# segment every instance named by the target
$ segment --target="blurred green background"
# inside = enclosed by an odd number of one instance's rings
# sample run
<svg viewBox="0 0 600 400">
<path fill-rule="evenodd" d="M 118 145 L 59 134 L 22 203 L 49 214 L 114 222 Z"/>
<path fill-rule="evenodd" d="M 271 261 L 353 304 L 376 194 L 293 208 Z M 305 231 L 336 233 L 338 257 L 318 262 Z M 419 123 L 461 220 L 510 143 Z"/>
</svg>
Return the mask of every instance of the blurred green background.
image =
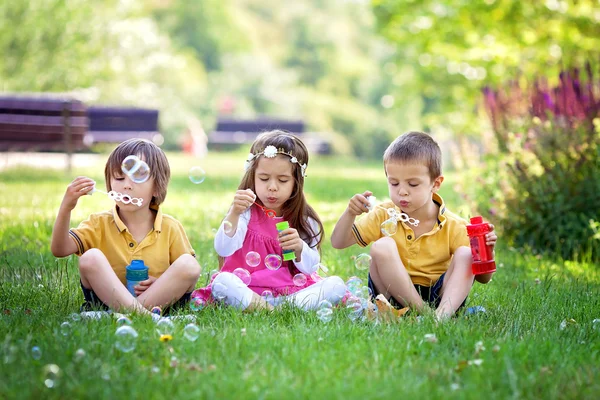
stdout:
<svg viewBox="0 0 600 400">
<path fill-rule="evenodd" d="M 434 1 L 394 0 L 306 0 L 287 2 L 271 0 L 120 0 L 35 0 L 0 2 L 0 90 L 6 92 L 69 92 L 90 104 L 128 105 L 159 108 L 166 149 L 174 150 L 191 117 L 198 118 L 209 133 L 219 113 L 228 112 L 237 117 L 272 116 L 305 119 L 309 129 L 333 141 L 336 153 L 378 158 L 391 139 L 410 129 L 426 130 L 443 142 L 457 137 L 485 138 L 488 122 L 479 116 L 480 88 L 486 84 L 500 84 L 518 76 L 528 78 L 542 71 L 555 79 L 561 66 L 580 63 L 600 46 L 600 8 L 596 0 L 523 2 L 515 0 L 438 0 Z"/>
</svg>

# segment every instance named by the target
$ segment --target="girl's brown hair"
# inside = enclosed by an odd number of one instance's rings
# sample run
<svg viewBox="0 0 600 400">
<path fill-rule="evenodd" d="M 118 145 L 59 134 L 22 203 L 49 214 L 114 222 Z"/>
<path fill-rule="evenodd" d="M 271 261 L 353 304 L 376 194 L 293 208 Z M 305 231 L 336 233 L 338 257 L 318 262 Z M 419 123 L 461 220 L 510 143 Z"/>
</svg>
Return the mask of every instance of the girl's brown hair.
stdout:
<svg viewBox="0 0 600 400">
<path fill-rule="evenodd" d="M 112 177 L 124 175 L 121 169 L 121 165 L 126 156 L 135 155 L 146 161 L 150 169 L 150 175 L 154 180 L 154 189 L 157 195 L 152 198 L 150 205 L 159 205 L 165 200 L 167 193 L 167 188 L 170 178 L 170 167 L 166 156 L 162 150 L 152 142 L 144 139 L 136 138 L 132 138 L 120 143 L 110 154 L 105 167 L 105 177 L 107 192 L 112 190 L 110 182 Z"/>
<path fill-rule="evenodd" d="M 273 146 L 280 151 L 290 154 L 297 159 L 297 163 L 292 163 L 295 184 L 289 199 L 282 205 L 282 212 L 284 220 L 288 221 L 290 226 L 298 231 L 300 238 L 310 245 L 314 238 L 318 240 L 315 247 L 320 250 L 324 231 L 322 223 L 316 212 L 307 202 L 304 193 L 304 178 L 301 165 L 308 165 L 309 157 L 307 148 L 298 137 L 280 130 L 275 130 L 260 134 L 251 146 L 250 153 L 255 154 L 261 153 L 268 146 Z M 238 189 L 251 189 L 255 192 L 255 173 L 260 155 L 251 162 L 242 179 Z M 318 225 L 318 231 L 314 232 L 307 218 L 312 218 Z M 262 202 L 257 198 L 256 202 L 263 206 Z"/>
</svg>

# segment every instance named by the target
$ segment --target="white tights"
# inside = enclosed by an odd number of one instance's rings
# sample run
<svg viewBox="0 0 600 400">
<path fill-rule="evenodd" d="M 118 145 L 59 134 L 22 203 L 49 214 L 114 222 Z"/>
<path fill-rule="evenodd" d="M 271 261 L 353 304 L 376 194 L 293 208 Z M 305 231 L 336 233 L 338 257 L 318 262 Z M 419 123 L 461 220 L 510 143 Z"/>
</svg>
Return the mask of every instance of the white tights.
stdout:
<svg viewBox="0 0 600 400">
<path fill-rule="evenodd" d="M 277 306 L 285 302 L 290 302 L 296 306 L 305 310 L 315 309 L 321 300 L 325 299 L 329 301 L 333 304 L 337 304 L 346 294 L 346 285 L 340 277 L 332 276 L 324 279 L 291 295 L 286 296 L 271 297 L 264 299 L 273 306 Z M 221 272 L 215 278 L 212 284 L 213 290 L 213 296 L 225 296 L 222 300 L 225 304 L 242 309 L 246 309 L 250 304 L 252 300 L 254 292 L 244 284 L 239 277 L 229 272 Z M 215 285 L 218 283 L 224 286 L 217 286 L 223 291 L 215 294 Z"/>
</svg>

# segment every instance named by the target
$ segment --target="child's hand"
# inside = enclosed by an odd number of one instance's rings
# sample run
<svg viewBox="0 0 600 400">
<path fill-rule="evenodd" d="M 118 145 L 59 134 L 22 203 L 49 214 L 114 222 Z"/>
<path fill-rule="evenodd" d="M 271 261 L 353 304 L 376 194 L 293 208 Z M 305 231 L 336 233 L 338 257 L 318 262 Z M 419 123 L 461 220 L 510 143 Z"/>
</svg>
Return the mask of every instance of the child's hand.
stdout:
<svg viewBox="0 0 600 400">
<path fill-rule="evenodd" d="M 369 211 L 368 207 L 369 203 L 367 197 L 372 195 L 372 192 L 368 191 L 363 192 L 365 193 L 359 194 L 355 194 L 350 200 L 347 210 L 351 215 L 357 216 Z"/>
<path fill-rule="evenodd" d="M 139 285 L 134 286 L 134 291 L 137 297 L 138 296 L 139 296 L 147 290 L 147 289 L 158 279 L 152 276 L 149 276 L 148 280 L 141 281 L 137 284 Z"/>
<path fill-rule="evenodd" d="M 66 192 L 63 199 L 62 206 L 67 208 L 69 211 L 75 208 L 80 197 L 87 194 L 94 188 L 95 183 L 92 179 L 85 177 L 81 176 L 76 178 L 71 182 L 67 188 Z"/>
<path fill-rule="evenodd" d="M 236 215 L 240 215 L 246 210 L 255 202 L 256 196 L 250 188 L 245 190 L 240 190 L 236 191 L 236 192 L 232 206 L 232 212 L 236 214 Z"/>
<path fill-rule="evenodd" d="M 491 230 L 490 232 L 485 235 L 486 242 L 486 246 L 487 245 L 495 246 L 497 240 L 497 236 L 495 232 L 494 231 L 494 225 L 490 223 L 488 224 Z"/>
<path fill-rule="evenodd" d="M 293 250 L 296 254 L 298 260 L 301 253 L 303 248 L 303 240 L 300 238 L 297 230 L 293 228 L 289 228 L 282 231 L 278 234 L 280 245 L 283 250 Z"/>
</svg>

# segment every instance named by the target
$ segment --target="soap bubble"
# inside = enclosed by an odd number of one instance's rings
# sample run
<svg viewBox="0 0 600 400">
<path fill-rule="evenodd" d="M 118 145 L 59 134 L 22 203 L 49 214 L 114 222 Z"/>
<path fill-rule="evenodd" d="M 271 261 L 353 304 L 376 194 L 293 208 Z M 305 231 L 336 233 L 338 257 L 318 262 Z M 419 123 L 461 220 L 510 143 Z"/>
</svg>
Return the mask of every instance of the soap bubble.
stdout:
<svg viewBox="0 0 600 400">
<path fill-rule="evenodd" d="M 190 169 L 189 174 L 189 178 L 192 183 L 196 184 L 200 184 L 205 180 L 206 174 L 204 170 L 200 167 L 199 166 L 195 166 Z"/>
<path fill-rule="evenodd" d="M 197 312 L 201 310 L 205 307 L 205 300 L 199 297 L 194 297 L 196 298 L 192 298 L 190 302 L 190 309 L 195 312 Z"/>
<path fill-rule="evenodd" d="M 351 277 L 350 277 L 346 283 L 347 290 L 353 294 L 356 295 L 356 293 L 358 293 L 360 289 L 363 285 L 363 283 L 361 279 L 355 276 Z"/>
<path fill-rule="evenodd" d="M 282 264 L 282 257 L 276 254 L 270 254 L 266 256 L 264 261 L 265 263 L 266 268 L 270 270 L 276 270 L 280 268 Z"/>
<path fill-rule="evenodd" d="M 133 327 L 128 325 L 118 327 L 115 333 L 116 337 L 115 342 L 115 347 L 119 350 L 126 353 L 134 350 L 136 345 L 136 341 L 138 334 Z"/>
<path fill-rule="evenodd" d="M 148 165 L 143 161 L 140 161 L 139 169 L 138 167 L 134 172 L 129 175 L 132 181 L 139 184 L 146 182 L 149 179 L 150 175 L 150 169 Z"/>
<path fill-rule="evenodd" d="M 58 386 L 62 372 L 58 365 L 54 364 L 49 364 L 43 367 L 43 379 L 44 385 L 48 388 L 53 388 Z"/>
<path fill-rule="evenodd" d="M 304 286 L 305 285 L 307 281 L 307 276 L 302 273 L 297 273 L 299 274 L 294 275 L 293 280 L 294 285 L 300 287 Z"/>
<path fill-rule="evenodd" d="M 146 162 L 142 161 L 138 157 L 134 155 L 130 155 L 123 160 L 121 167 L 122 171 L 127 175 L 136 183 L 143 183 L 149 179 L 150 175 L 150 169 Z"/>
<path fill-rule="evenodd" d="M 71 324 L 68 322 L 66 321 L 62 323 L 60 327 L 60 330 L 63 336 L 66 336 L 70 334 L 71 330 Z"/>
<path fill-rule="evenodd" d="M 71 320 L 74 322 L 79 322 L 81 319 L 81 315 L 78 313 L 72 313 L 70 316 Z"/>
<path fill-rule="evenodd" d="M 132 324 L 131 320 L 127 317 L 126 316 L 122 316 L 118 318 L 116 322 L 117 326 L 132 325 Z"/>
<path fill-rule="evenodd" d="M 328 300 L 326 299 L 322 299 L 318 304 L 317 309 L 329 308 L 330 310 L 333 306 L 332 303 Z"/>
<path fill-rule="evenodd" d="M 330 308 L 321 308 L 317 310 L 317 316 L 323 323 L 327 323 L 331 321 L 333 314 L 333 310 Z"/>
<path fill-rule="evenodd" d="M 243 283 L 247 286 L 249 285 L 251 281 L 251 277 L 249 272 L 246 269 L 242 268 L 236 268 L 233 272 L 233 274 L 241 279 Z"/>
<path fill-rule="evenodd" d="M 136 156 L 135 155 L 132 155 L 128 156 L 123 160 L 121 165 L 121 169 L 124 174 L 129 175 L 135 171 L 135 169 L 140 166 L 138 165 L 141 160 Z"/>
<path fill-rule="evenodd" d="M 393 218 L 390 218 L 382 223 L 381 226 L 381 233 L 386 236 L 389 237 L 394 235 L 397 231 L 397 226 L 398 222 Z"/>
<path fill-rule="evenodd" d="M 370 255 L 362 253 L 356 257 L 355 263 L 355 267 L 359 270 L 365 270 L 369 269 L 370 265 L 372 259 Z"/>
<path fill-rule="evenodd" d="M 227 286 L 219 282 L 212 284 L 212 296 L 217 300 L 222 300 L 226 298 L 227 294 Z"/>
<path fill-rule="evenodd" d="M 38 360 L 41 358 L 42 354 L 41 350 L 38 346 L 34 346 L 31 350 L 31 355 L 33 359 Z"/>
<path fill-rule="evenodd" d="M 174 326 L 173 322 L 169 319 L 165 318 L 161 318 L 157 323 L 157 327 L 156 330 L 159 335 L 159 336 L 166 335 L 172 335 L 174 330 Z"/>
<path fill-rule="evenodd" d="M 84 350 L 80 348 L 75 353 L 73 358 L 75 362 L 79 362 L 80 361 L 84 358 L 86 354 L 85 350 Z"/>
<path fill-rule="evenodd" d="M 267 302 L 271 302 L 274 300 L 274 296 L 271 290 L 266 290 L 262 292 L 262 296 L 265 301 Z"/>
<path fill-rule="evenodd" d="M 259 253 L 254 251 L 249 251 L 246 255 L 245 259 L 248 266 L 252 267 L 256 267 L 260 264 L 261 258 Z"/>
<path fill-rule="evenodd" d="M 349 297 L 346 303 L 346 307 L 350 312 L 349 311 L 348 317 L 353 321 L 354 321 L 361 317 L 363 313 L 363 307 L 362 303 L 360 299 L 355 297 Z"/>
<path fill-rule="evenodd" d="M 224 233 L 229 233 L 232 231 L 233 227 L 231 222 L 227 220 L 224 220 L 223 223 L 223 229 Z"/>
<path fill-rule="evenodd" d="M 219 273 L 221 271 L 214 269 L 216 270 L 211 270 L 209 274 L 211 283 Z"/>
<path fill-rule="evenodd" d="M 595 330 L 600 330 L 600 319 L 594 319 L 592 322 L 592 328 Z"/>
<path fill-rule="evenodd" d="M 187 325 L 186 325 L 184 329 L 184 337 L 190 341 L 196 341 L 199 335 L 200 329 L 195 324 L 191 323 Z"/>
</svg>

